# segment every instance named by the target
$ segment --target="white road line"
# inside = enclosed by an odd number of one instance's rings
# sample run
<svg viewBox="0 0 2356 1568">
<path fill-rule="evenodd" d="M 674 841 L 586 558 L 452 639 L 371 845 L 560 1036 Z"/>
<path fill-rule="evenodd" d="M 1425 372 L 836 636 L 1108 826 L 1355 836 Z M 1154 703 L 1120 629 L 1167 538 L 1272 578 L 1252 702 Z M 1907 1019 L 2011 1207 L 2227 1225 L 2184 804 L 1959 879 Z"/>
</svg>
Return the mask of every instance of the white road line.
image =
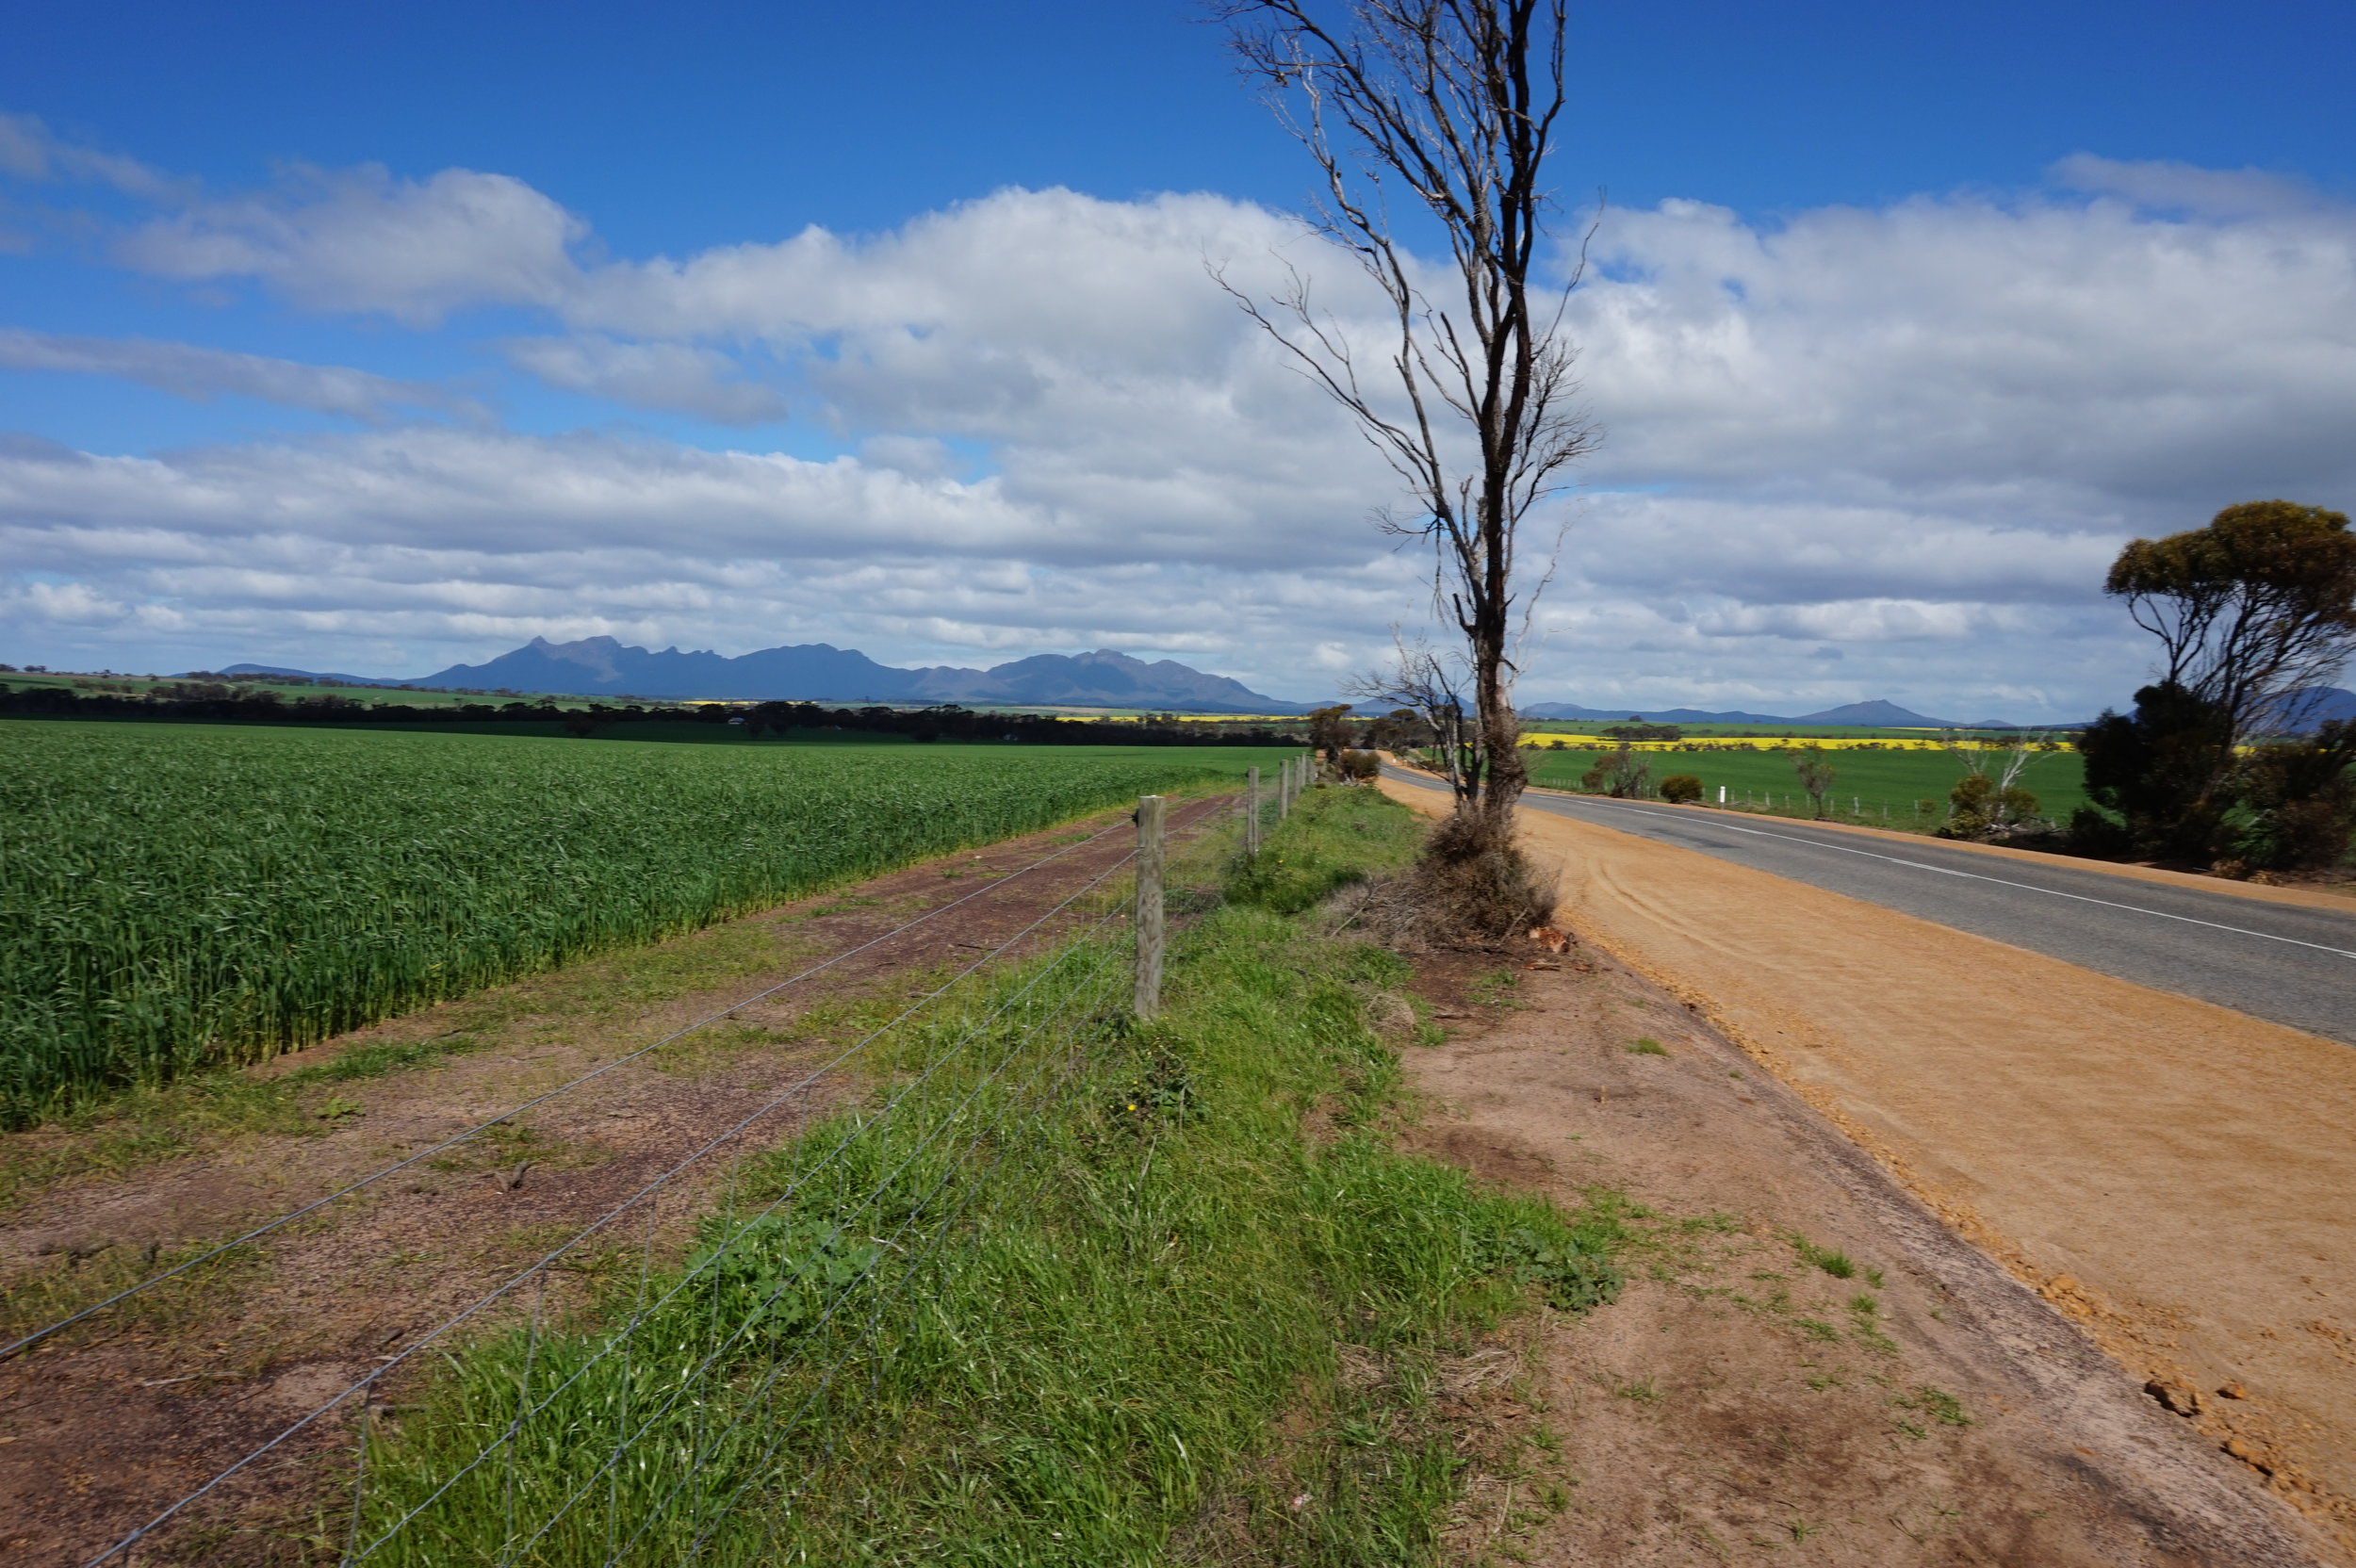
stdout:
<svg viewBox="0 0 2356 1568">
<path fill-rule="evenodd" d="M 1908 867 L 2009 887 L 2237 934 L 2296 945 L 2355 960 L 2356 952 L 2181 915 L 1921 862 L 1792 835 L 1745 828 L 1711 819 L 1706 825 L 1726 830 L 1869 858 Z M 1632 806 L 1619 805 L 1611 808 L 1683 822 L 1685 817 Z"/>
</svg>

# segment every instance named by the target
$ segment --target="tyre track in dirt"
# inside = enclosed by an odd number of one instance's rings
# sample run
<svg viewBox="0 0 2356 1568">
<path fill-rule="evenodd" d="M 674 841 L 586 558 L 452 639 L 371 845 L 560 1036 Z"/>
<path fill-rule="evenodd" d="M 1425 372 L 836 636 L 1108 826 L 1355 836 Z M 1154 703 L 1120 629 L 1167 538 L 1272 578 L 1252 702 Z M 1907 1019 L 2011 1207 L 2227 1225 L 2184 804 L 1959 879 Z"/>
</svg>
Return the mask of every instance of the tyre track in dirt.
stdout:
<svg viewBox="0 0 2356 1568">
<path fill-rule="evenodd" d="M 1562 866 L 1560 921 L 1694 1007 L 1853 1139 L 1928 1207 L 2089 1333 L 2137 1385 L 2186 1413 L 2174 1418 L 2333 1532 L 2348 1560 L 2356 1560 L 2356 1258 L 2348 1202 L 2356 1186 L 2356 1054 L 2337 1043 L 1660 842 L 1558 816 L 1524 812 L 1523 841 L 1542 864 Z M 1430 792 L 1385 782 L 1389 793 L 1429 812 Z"/>
<path fill-rule="evenodd" d="M 842 954 L 844 961 L 702 1030 L 571 1087 L 530 1115 L 527 1135 L 462 1145 L 266 1237 L 227 1275 L 158 1304 L 139 1298 L 0 1365 L 0 1556 L 25 1565 L 78 1564 L 354 1381 L 572 1232 L 622 1203 L 697 1145 L 744 1121 L 711 1158 L 630 1213 L 628 1249 L 677 1250 L 738 1152 L 772 1146 L 843 1104 L 864 1086 L 849 1070 L 826 1070 L 865 1009 L 888 1015 L 1009 939 L 1008 962 L 1047 948 L 1096 916 L 1055 907 L 1129 854 L 1126 813 L 1110 813 L 921 865 L 658 944 L 691 959 L 700 945 L 752 941 L 760 959 L 726 985 L 568 1019 L 560 1008 L 569 983 L 613 965 L 597 959 L 499 989 L 550 999 L 472 1053 L 335 1088 L 354 1110 L 319 1136 L 237 1135 L 118 1177 L 64 1182 L 0 1217 L 0 1276 L 17 1288 L 82 1262 L 226 1236 L 317 1198 Z M 340 1411 L 288 1444 L 139 1553 L 141 1562 L 305 1560 L 310 1510 L 343 1462 L 351 1419 Z M 271 1075 L 367 1044 L 434 1039 L 464 1000 L 396 1019 L 254 1070 Z M 1202 825 L 1231 803 L 1226 794 L 1173 803 L 1172 829 Z M 1006 880 L 939 920 L 900 932 L 908 922 L 974 892 L 973 877 Z M 586 1278 L 559 1279 L 548 1307 L 560 1312 L 587 1288 Z"/>
</svg>

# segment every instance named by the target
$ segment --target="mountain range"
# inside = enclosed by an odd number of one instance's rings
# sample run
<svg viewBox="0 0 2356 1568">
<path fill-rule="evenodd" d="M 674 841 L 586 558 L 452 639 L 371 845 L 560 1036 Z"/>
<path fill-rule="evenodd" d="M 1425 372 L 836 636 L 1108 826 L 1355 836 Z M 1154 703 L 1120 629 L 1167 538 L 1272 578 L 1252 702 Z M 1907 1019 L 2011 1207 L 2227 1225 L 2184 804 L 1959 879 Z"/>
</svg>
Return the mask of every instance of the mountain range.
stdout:
<svg viewBox="0 0 2356 1568">
<path fill-rule="evenodd" d="M 1566 703 L 1537 704 L 1520 710 L 1525 719 L 1623 721 L 1632 718 L 1650 723 L 1693 724 L 1815 725 L 1890 727 L 1967 728 L 2010 728 L 2016 727 L 2002 719 L 1957 721 L 1923 716 L 1880 698 L 1842 706 L 1795 717 L 1737 710 L 1711 711 L 1686 708 L 1648 710 L 1591 709 Z"/>
<path fill-rule="evenodd" d="M 662 699 L 768 700 L 1120 708 L 1206 713 L 1286 715 L 1306 713 L 1313 705 L 1268 697 L 1235 680 L 1168 660 L 1148 662 L 1106 648 L 1077 655 L 1038 655 L 984 669 L 945 666 L 908 668 L 881 664 L 860 652 L 822 644 L 778 646 L 729 659 L 710 651 L 649 650 L 600 636 L 558 645 L 540 639 L 480 664 L 460 664 L 407 680 L 249 664 L 229 665 L 222 673 L 309 677 L 358 685 L 508 690 Z M 2002 718 L 1956 721 L 1921 714 L 1879 698 L 1795 716 L 1739 710 L 1599 709 L 1560 702 L 1524 707 L 1525 719 L 1612 722 L 1635 718 L 1650 723 L 1958 728 L 2016 728 Z M 2356 694 L 2333 687 L 2294 694 L 2305 729 L 2329 718 L 2356 719 Z"/>
<path fill-rule="evenodd" d="M 710 651 L 649 650 L 600 636 L 557 645 L 542 638 L 480 664 L 458 664 L 412 679 L 396 680 L 247 664 L 230 665 L 224 674 L 303 675 L 359 684 L 521 691 L 667 699 L 753 700 L 1104 707 L 1245 714 L 1299 714 L 1309 706 L 1268 697 L 1235 680 L 1166 660 L 1150 663 L 1106 648 L 1074 656 L 1037 655 L 983 670 L 948 666 L 906 668 L 884 665 L 857 651 L 821 644 L 767 648 L 730 659 Z"/>
</svg>

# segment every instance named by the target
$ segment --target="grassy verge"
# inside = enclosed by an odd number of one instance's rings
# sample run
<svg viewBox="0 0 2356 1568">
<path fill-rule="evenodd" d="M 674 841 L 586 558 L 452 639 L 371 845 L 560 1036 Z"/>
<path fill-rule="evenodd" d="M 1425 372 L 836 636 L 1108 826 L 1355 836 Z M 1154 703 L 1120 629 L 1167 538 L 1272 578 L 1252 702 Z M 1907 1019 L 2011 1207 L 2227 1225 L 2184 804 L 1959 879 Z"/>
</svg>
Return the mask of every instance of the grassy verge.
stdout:
<svg viewBox="0 0 2356 1568">
<path fill-rule="evenodd" d="M 1504 1316 L 1539 1301 L 1582 1311 L 1617 1288 L 1609 1255 L 1626 1233 L 1606 1211 L 1572 1217 L 1391 1147 L 1399 1066 L 1365 1021 L 1369 997 L 1404 978 L 1400 960 L 1369 945 L 1324 937 L 1298 914 L 1314 890 L 1408 853 L 1415 822 L 1371 790 L 1317 792 L 1271 839 L 1261 870 L 1203 879 L 1231 892 L 1178 937 L 1164 1016 L 1141 1026 L 1124 1017 L 1127 957 L 1116 942 L 1082 942 L 1009 975 L 878 1047 L 872 1102 L 747 1164 L 689 1255 L 663 1268 L 626 1256 L 535 1329 L 513 1328 L 455 1355 L 367 1452 L 356 1544 L 400 1563 L 763 1562 L 1150 1563 L 1165 1560 L 1401 1564 L 1432 1558 L 1462 1464 L 1432 1392 Z"/>
</svg>

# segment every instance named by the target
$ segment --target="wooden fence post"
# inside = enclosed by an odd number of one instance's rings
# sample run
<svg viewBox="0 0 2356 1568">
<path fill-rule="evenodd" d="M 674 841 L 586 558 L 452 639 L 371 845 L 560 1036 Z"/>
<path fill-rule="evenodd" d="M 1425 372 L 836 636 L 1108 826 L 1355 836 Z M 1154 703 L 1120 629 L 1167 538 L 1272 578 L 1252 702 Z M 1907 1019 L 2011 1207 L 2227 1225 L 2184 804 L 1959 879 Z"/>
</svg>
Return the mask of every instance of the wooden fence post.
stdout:
<svg viewBox="0 0 2356 1568">
<path fill-rule="evenodd" d="M 1152 1019 L 1158 1011 L 1163 969 L 1166 928 L 1164 885 L 1164 824 L 1166 797 L 1149 794 L 1139 799 L 1137 814 L 1138 836 L 1136 873 L 1135 920 L 1137 945 L 1133 1012 L 1138 1019 Z"/>
<path fill-rule="evenodd" d="M 1244 838 L 1245 852 L 1248 858 L 1255 858 L 1259 850 L 1260 831 L 1260 768 L 1254 766 L 1248 769 Z"/>
</svg>

